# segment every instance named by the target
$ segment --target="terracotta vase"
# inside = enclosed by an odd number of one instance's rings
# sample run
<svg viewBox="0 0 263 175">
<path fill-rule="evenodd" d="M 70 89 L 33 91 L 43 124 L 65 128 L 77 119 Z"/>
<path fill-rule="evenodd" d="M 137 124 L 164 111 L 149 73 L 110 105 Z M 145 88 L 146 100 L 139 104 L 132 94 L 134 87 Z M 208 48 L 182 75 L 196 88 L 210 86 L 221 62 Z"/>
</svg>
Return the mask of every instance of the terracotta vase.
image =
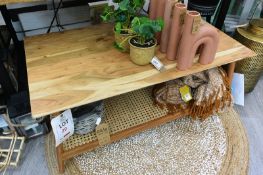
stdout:
<svg viewBox="0 0 263 175">
<path fill-rule="evenodd" d="M 160 50 L 161 52 L 166 53 L 167 49 L 167 47 L 169 39 L 171 27 L 171 23 L 173 14 L 173 10 L 175 3 L 176 5 L 177 0 L 167 0 L 165 4 L 164 21 L 164 27 L 162 32 L 160 46 Z"/>
<path fill-rule="evenodd" d="M 187 8 L 185 4 L 181 3 L 176 3 L 173 12 L 173 17 L 172 19 L 170 33 L 168 42 L 167 47 L 167 59 L 171 60 L 175 60 L 176 58 L 178 47 L 181 37 L 182 33 L 183 25 Z"/>
<path fill-rule="evenodd" d="M 164 16 L 165 4 L 167 0 L 158 0 L 157 11 L 156 19 L 157 18 L 162 18 L 162 20 Z"/>
<path fill-rule="evenodd" d="M 150 0 L 150 5 L 149 14 L 149 18 L 153 20 L 156 19 L 158 6 L 158 0 Z"/>
<path fill-rule="evenodd" d="M 188 69 L 192 66 L 194 58 L 197 52 L 198 49 L 200 53 L 199 60 L 200 65 L 201 64 L 210 64 L 214 60 L 218 45 L 219 41 L 219 34 L 217 30 L 213 27 L 207 23 L 201 24 L 201 18 L 200 13 L 199 13 L 195 11 L 188 11 L 185 17 L 184 27 L 182 36 L 177 56 L 177 68 L 180 70 L 184 70 Z"/>
<path fill-rule="evenodd" d="M 169 1 L 167 0 L 151 0 L 150 3 L 149 18 L 153 20 L 157 19 L 158 18 L 162 18 L 162 19 L 164 18 L 164 14 L 166 1 Z"/>
<path fill-rule="evenodd" d="M 150 5 L 149 18 L 153 20 L 160 19 L 164 19 L 165 4 L 167 0 L 151 0 L 150 3 Z M 155 34 L 155 38 L 157 39 L 158 44 L 160 43 L 161 39 L 161 32 L 159 32 Z"/>
</svg>

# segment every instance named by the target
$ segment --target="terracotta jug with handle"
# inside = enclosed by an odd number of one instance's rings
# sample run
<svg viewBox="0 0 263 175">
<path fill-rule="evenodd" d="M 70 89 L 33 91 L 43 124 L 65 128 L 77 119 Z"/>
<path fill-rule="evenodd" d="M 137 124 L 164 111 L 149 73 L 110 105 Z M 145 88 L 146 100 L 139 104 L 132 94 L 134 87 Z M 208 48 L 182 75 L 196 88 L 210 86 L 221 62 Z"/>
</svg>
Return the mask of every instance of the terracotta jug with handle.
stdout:
<svg viewBox="0 0 263 175">
<path fill-rule="evenodd" d="M 178 51 L 177 56 L 177 68 L 180 70 L 184 70 L 188 69 L 192 66 L 194 58 L 197 52 L 200 53 L 199 59 L 199 63 L 202 64 L 209 64 L 213 62 L 217 49 L 219 41 L 219 33 L 216 28 L 213 27 L 207 23 L 202 23 L 200 13 L 196 11 L 189 11 L 186 13 L 183 32 Z"/>
</svg>

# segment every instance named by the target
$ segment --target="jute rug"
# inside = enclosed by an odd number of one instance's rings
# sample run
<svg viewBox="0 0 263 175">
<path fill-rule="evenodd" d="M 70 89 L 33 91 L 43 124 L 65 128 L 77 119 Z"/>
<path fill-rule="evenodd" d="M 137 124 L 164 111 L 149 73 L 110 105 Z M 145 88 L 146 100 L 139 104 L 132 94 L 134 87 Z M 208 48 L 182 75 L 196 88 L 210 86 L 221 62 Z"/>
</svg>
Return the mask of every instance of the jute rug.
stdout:
<svg viewBox="0 0 263 175">
<path fill-rule="evenodd" d="M 158 174 L 162 175 L 173 174 L 220 174 L 224 175 L 229 174 L 247 174 L 249 153 L 248 150 L 248 143 L 245 131 L 237 113 L 232 108 L 227 112 L 220 115 L 211 117 L 202 122 L 194 121 L 188 117 L 183 118 L 152 129 L 120 141 L 110 145 L 99 148 L 94 151 L 85 153 L 66 162 L 66 174 L 70 175 L 75 174 L 134 174 Z M 46 138 L 46 156 L 50 174 L 58 174 L 57 168 L 55 148 L 53 134 L 51 133 Z"/>
</svg>

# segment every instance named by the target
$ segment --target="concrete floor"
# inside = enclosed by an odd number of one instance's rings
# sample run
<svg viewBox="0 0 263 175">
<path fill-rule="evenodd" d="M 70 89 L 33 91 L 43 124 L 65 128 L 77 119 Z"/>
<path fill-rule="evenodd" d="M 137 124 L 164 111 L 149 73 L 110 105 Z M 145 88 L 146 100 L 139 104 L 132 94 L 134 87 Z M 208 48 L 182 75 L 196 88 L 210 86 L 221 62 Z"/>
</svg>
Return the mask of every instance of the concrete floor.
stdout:
<svg viewBox="0 0 263 175">
<path fill-rule="evenodd" d="M 248 138 L 249 142 L 250 153 L 250 157 L 249 174 L 252 175 L 263 175 L 263 135 L 262 137 L 263 129 L 263 77 L 262 75 L 261 79 L 252 93 L 247 94 L 245 97 L 245 105 L 246 106 L 242 107 L 237 106 L 236 109 L 239 113 L 241 117 L 243 123 L 247 131 Z"/>
<path fill-rule="evenodd" d="M 249 175 L 263 175 L 263 135 L 262 137 L 263 130 L 263 76 L 261 79 L 253 92 L 245 96 L 245 107 L 235 106 L 236 110 L 240 113 L 241 118 L 246 129 L 249 141 L 250 151 L 250 156 Z M 6 174 L 9 175 L 47 175 L 48 173 L 47 164 L 45 160 L 44 137 L 40 137 L 38 138 L 27 142 L 24 153 L 22 158 L 18 167 L 14 169 L 9 169 Z"/>
</svg>

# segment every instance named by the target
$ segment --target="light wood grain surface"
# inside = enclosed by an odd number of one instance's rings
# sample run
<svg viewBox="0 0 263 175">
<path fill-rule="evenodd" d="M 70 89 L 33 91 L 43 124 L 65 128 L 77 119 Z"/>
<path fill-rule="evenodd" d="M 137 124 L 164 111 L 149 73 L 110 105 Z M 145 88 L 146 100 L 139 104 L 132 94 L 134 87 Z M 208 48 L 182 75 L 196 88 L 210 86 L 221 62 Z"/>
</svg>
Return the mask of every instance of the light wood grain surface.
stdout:
<svg viewBox="0 0 263 175">
<path fill-rule="evenodd" d="M 103 99 L 149 86 L 177 78 L 211 68 L 239 60 L 248 56 L 255 55 L 253 52 L 233 39 L 221 32 L 220 33 L 220 42 L 215 61 L 211 64 L 207 65 L 202 65 L 197 63 L 190 69 L 186 71 L 180 71 L 176 70 L 176 63 L 165 59 L 165 55 L 157 51 L 157 55 L 165 65 L 166 71 L 160 73 L 150 65 L 146 66 L 138 66 L 132 63 L 129 59 L 129 54 L 122 53 L 113 48 L 113 40 L 112 25 L 103 24 L 83 29 L 79 29 L 60 33 L 55 33 L 27 38 L 25 40 L 25 45 L 28 75 L 29 86 L 32 115 L 38 117 L 61 111 L 70 108 L 86 104 Z"/>
<path fill-rule="evenodd" d="M 31 2 L 42 1 L 47 1 L 45 0 L 0 0 L 0 5 L 5 5 L 17 3 Z"/>
</svg>

